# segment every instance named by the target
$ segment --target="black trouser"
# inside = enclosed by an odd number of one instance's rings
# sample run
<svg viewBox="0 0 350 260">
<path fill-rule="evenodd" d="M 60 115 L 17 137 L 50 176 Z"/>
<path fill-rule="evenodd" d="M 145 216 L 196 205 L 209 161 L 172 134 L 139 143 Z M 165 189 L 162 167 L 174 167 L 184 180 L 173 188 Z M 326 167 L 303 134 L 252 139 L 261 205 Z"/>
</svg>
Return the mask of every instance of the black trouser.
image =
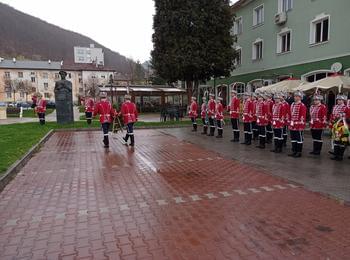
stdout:
<svg viewBox="0 0 350 260">
<path fill-rule="evenodd" d="M 208 124 L 208 123 L 205 118 L 202 118 L 203 130 L 202 134 L 207 134 Z"/>
<path fill-rule="evenodd" d="M 253 135 L 252 130 L 252 123 L 250 122 L 248 123 L 244 123 L 244 127 L 245 143 L 247 144 L 251 144 L 252 136 Z"/>
<path fill-rule="evenodd" d="M 214 119 L 213 117 L 209 117 L 209 122 L 210 132 L 210 136 L 214 136 L 215 130 Z"/>
<path fill-rule="evenodd" d="M 39 123 L 42 125 L 46 124 L 45 123 L 45 113 L 37 113 L 39 119 Z"/>
<path fill-rule="evenodd" d="M 134 145 L 135 141 L 134 136 L 134 122 L 130 123 L 128 123 L 127 126 L 127 132 L 125 138 L 124 137 L 125 142 L 127 142 L 130 136 L 131 144 L 132 145 Z"/>
<path fill-rule="evenodd" d="M 303 144 L 303 139 L 304 141 L 303 135 L 303 131 L 290 130 L 290 135 L 292 146 L 292 152 L 295 153 L 300 153 L 302 152 Z"/>
<path fill-rule="evenodd" d="M 288 128 L 289 127 L 285 126 L 283 128 L 283 145 L 285 145 L 286 147 L 288 136 Z"/>
<path fill-rule="evenodd" d="M 232 140 L 237 141 L 239 140 L 240 133 L 239 124 L 239 119 L 237 118 L 231 118 L 231 124 L 232 126 L 234 139 Z"/>
<path fill-rule="evenodd" d="M 88 124 L 91 124 L 92 122 L 92 112 L 85 112 L 86 119 Z"/>
<path fill-rule="evenodd" d="M 263 148 L 264 146 L 265 148 L 266 138 L 266 126 L 264 125 L 258 125 L 259 135 L 259 147 Z"/>
<path fill-rule="evenodd" d="M 274 140 L 275 152 L 280 152 L 282 151 L 283 141 L 284 141 L 283 134 L 284 129 L 282 128 L 275 128 L 273 129 L 274 135 Z"/>
<path fill-rule="evenodd" d="M 270 143 L 273 137 L 273 132 L 274 134 L 271 123 L 269 123 L 266 127 L 266 132 L 267 142 Z"/>
<path fill-rule="evenodd" d="M 259 126 L 258 126 L 256 121 L 253 121 L 251 124 L 253 136 L 253 140 L 254 140 L 258 139 L 259 133 Z"/>
<path fill-rule="evenodd" d="M 223 123 L 222 125 L 223 120 L 219 119 L 217 119 L 216 122 L 217 123 L 218 135 L 220 137 L 222 137 L 223 133 L 223 125 L 222 127 Z"/>
<path fill-rule="evenodd" d="M 311 133 L 313 140 L 313 153 L 315 154 L 319 154 L 321 152 L 323 143 L 322 139 L 323 129 L 311 129 Z"/>
<path fill-rule="evenodd" d="M 197 128 L 197 124 L 196 119 L 195 117 L 191 117 L 191 121 L 193 126 L 193 128 L 196 132 Z"/>
<path fill-rule="evenodd" d="M 109 146 L 109 135 L 110 123 L 105 122 L 107 123 L 102 123 L 102 129 L 104 136 L 103 143 L 104 141 L 105 146 Z"/>
</svg>

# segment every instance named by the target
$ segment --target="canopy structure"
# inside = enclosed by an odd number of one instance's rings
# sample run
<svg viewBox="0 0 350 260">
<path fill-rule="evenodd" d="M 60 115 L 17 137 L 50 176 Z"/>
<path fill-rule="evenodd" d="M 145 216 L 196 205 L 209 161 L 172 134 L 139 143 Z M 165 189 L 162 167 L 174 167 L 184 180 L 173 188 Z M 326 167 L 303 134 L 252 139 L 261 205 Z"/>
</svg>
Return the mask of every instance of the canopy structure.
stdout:
<svg viewBox="0 0 350 260">
<path fill-rule="evenodd" d="M 299 90 L 307 92 L 307 91 L 316 90 L 328 90 L 333 88 L 337 88 L 339 92 L 341 92 L 345 89 L 346 89 L 350 90 L 350 77 L 339 75 L 333 75 L 311 83 L 302 85 L 297 88 Z"/>
<path fill-rule="evenodd" d="M 255 91 L 260 93 L 264 92 L 270 93 L 287 92 L 292 92 L 302 84 L 303 84 L 303 81 L 296 79 L 291 78 L 291 79 L 284 80 L 271 85 L 260 88 Z"/>
</svg>

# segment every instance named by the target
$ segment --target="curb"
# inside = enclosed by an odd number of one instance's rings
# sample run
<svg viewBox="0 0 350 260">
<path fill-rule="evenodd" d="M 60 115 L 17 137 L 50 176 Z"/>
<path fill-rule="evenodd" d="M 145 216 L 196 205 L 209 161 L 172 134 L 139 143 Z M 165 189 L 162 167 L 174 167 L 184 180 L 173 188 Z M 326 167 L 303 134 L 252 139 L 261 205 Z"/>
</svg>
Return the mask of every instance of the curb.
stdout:
<svg viewBox="0 0 350 260">
<path fill-rule="evenodd" d="M 18 160 L 12 165 L 10 167 L 4 174 L 0 179 L 0 192 L 3 191 L 3 190 L 10 181 L 15 178 L 17 174 L 33 156 L 47 140 L 51 137 L 54 132 L 54 130 L 50 130 L 44 137 L 27 152 L 23 157 Z"/>
</svg>

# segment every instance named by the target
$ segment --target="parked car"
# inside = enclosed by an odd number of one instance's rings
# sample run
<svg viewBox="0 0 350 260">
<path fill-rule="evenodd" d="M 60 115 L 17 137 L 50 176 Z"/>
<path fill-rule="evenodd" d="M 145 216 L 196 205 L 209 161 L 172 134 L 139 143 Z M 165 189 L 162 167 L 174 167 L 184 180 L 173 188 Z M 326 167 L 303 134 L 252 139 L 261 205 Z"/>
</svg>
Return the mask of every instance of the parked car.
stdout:
<svg viewBox="0 0 350 260">
<path fill-rule="evenodd" d="M 46 108 L 51 109 L 55 109 L 56 107 L 55 102 L 51 101 L 48 101 L 46 105 Z"/>
<path fill-rule="evenodd" d="M 18 108 L 22 107 L 23 109 L 27 109 L 31 108 L 31 103 L 25 102 L 20 102 L 16 104 L 18 105 L 17 106 Z"/>
<path fill-rule="evenodd" d="M 15 102 L 8 102 L 7 105 L 7 107 L 17 107 Z"/>
<path fill-rule="evenodd" d="M 7 104 L 4 102 L 0 102 L 0 107 L 7 107 Z"/>
</svg>

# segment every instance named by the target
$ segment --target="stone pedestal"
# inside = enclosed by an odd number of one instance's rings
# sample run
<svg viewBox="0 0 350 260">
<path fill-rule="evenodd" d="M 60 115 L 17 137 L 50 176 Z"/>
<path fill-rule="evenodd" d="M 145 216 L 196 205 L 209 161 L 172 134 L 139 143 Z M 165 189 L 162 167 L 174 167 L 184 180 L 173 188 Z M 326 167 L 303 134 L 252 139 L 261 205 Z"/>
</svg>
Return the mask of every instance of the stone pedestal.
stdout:
<svg viewBox="0 0 350 260">
<path fill-rule="evenodd" d="M 6 107 L 0 107 L 0 120 L 3 119 L 7 119 Z"/>
<path fill-rule="evenodd" d="M 60 124 L 65 124 L 74 123 L 73 99 L 72 92 L 72 83 L 69 81 L 65 79 L 67 74 L 66 72 L 62 71 L 60 71 L 61 80 L 56 82 L 54 91 L 55 93 L 56 110 L 57 118 L 57 123 Z"/>
</svg>

